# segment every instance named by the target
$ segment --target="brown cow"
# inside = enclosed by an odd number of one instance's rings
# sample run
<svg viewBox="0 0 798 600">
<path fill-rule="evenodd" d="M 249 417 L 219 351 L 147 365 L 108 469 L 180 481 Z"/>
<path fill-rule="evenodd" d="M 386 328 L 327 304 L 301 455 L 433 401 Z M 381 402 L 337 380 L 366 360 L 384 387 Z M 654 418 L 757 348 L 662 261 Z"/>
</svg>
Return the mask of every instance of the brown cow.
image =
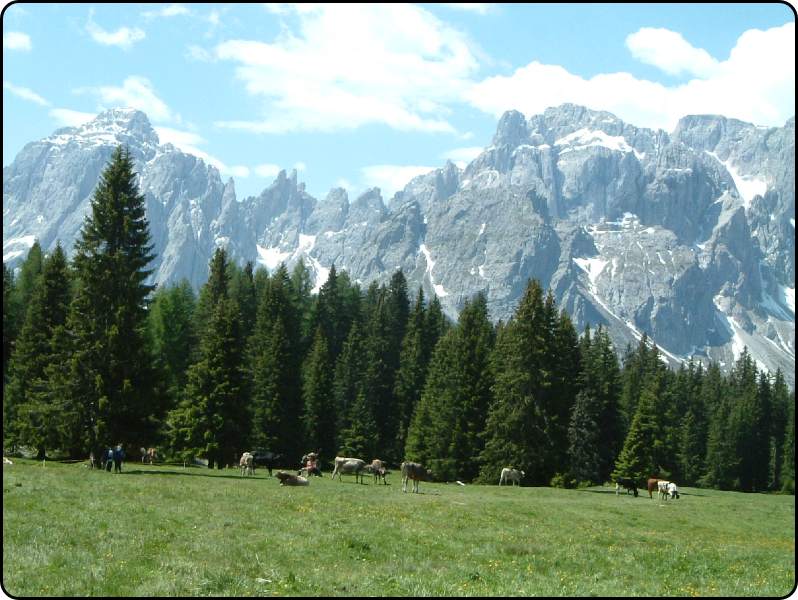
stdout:
<svg viewBox="0 0 798 600">
<path fill-rule="evenodd" d="M 653 499 L 653 493 L 658 491 L 658 482 L 661 481 L 659 478 L 649 478 L 647 481 L 647 488 L 650 498 Z"/>
<path fill-rule="evenodd" d="M 379 459 L 373 459 L 373 460 L 370 466 L 370 470 L 373 475 L 374 481 L 376 484 L 380 478 L 382 478 L 384 484 L 387 485 L 386 477 L 386 469 L 383 462 Z"/>
<path fill-rule="evenodd" d="M 432 477 L 432 472 L 424 468 L 421 464 L 412 462 L 403 462 L 401 465 L 401 470 L 403 486 L 403 492 L 407 492 L 407 483 L 408 479 L 413 479 L 413 492 L 418 493 L 418 482 L 421 480 L 429 481 Z"/>
</svg>

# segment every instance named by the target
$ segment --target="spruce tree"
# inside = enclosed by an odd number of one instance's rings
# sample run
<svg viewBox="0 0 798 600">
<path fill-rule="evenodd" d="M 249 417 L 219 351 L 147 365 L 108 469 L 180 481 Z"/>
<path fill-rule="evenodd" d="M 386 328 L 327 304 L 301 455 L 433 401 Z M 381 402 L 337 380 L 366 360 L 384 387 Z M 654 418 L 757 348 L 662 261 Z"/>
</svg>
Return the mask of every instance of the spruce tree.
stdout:
<svg viewBox="0 0 798 600">
<path fill-rule="evenodd" d="M 787 423 L 785 428 L 783 450 L 783 460 L 781 474 L 782 490 L 788 493 L 795 494 L 795 393 L 793 389 L 790 400 L 787 405 Z"/>
<path fill-rule="evenodd" d="M 70 279 L 65 255 L 59 243 L 53 253 L 44 260 L 42 270 L 30 292 L 30 300 L 24 324 L 17 343 L 17 350 L 10 364 L 10 379 L 5 400 L 7 407 L 6 435 L 12 446 L 18 443 L 34 447 L 40 458 L 44 458 L 46 450 L 62 447 L 63 432 L 59 427 L 62 423 L 59 413 L 64 409 L 64 397 L 57 394 L 49 379 L 48 367 L 56 361 L 64 360 L 63 349 L 53 345 L 63 343 L 63 337 L 55 338 L 56 329 L 65 325 L 70 298 Z"/>
<path fill-rule="evenodd" d="M 640 484 L 648 478 L 654 476 L 663 476 L 657 457 L 661 455 L 663 443 L 661 438 L 659 418 L 656 409 L 656 382 L 650 381 L 641 392 L 639 401 L 621 452 L 618 457 L 612 477 L 628 477 Z"/>
<path fill-rule="evenodd" d="M 132 158 L 126 149 L 117 147 L 96 188 L 91 203 L 91 212 L 86 218 L 75 248 L 74 263 L 78 284 L 71 312 L 71 328 L 74 334 L 76 351 L 72 360 L 75 400 L 84 402 L 88 442 L 86 450 L 96 447 L 96 443 L 109 444 L 120 442 L 131 447 L 153 437 L 153 368 L 150 350 L 146 344 L 146 299 L 153 287 L 144 283 L 151 271 L 146 268 L 153 258 L 148 225 L 145 215 L 145 199 L 137 188 Z"/>
<path fill-rule="evenodd" d="M 364 340 L 359 326 L 356 322 L 350 330 L 349 334 L 336 363 L 333 384 L 333 395 L 336 417 L 336 442 L 334 447 L 338 449 L 342 447 L 342 432 L 351 426 L 350 417 L 351 409 L 362 390 L 366 359 L 364 347 Z"/>
<path fill-rule="evenodd" d="M 337 450 L 335 446 L 335 428 L 337 417 L 332 395 L 333 371 L 327 346 L 327 342 L 320 327 L 316 333 L 313 345 L 303 367 L 303 395 L 304 409 L 303 416 L 305 447 L 318 451 L 325 457 L 334 457 Z"/>
<path fill-rule="evenodd" d="M 594 416 L 601 413 L 597 400 L 584 391 L 580 391 L 577 395 L 572 409 L 568 431 L 568 453 L 570 477 L 578 483 L 598 483 L 604 480 L 600 476 L 601 459 L 600 454 L 600 432 Z"/>
</svg>

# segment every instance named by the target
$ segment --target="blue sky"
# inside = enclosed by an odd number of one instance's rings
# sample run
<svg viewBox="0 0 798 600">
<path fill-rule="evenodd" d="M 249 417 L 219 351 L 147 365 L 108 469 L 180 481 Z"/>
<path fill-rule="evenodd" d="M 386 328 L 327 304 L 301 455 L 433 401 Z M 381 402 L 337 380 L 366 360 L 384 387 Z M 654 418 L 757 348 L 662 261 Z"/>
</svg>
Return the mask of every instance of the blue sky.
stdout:
<svg viewBox="0 0 798 600">
<path fill-rule="evenodd" d="M 778 126 L 794 113 L 794 13 L 785 4 L 422 4 L 418 5 L 146 4 L 17 4 L 7 6 L 3 14 L 3 165 L 8 165 L 25 143 L 47 136 L 60 126 L 80 124 L 104 108 L 130 105 L 146 111 L 161 138 L 216 164 L 224 179 L 233 176 L 239 198 L 257 194 L 273 180 L 278 168 L 297 169 L 309 192 L 321 200 L 334 185 L 348 188 L 351 198 L 373 184 L 381 187 L 385 200 L 415 174 L 443 165 L 448 157 L 461 165 L 490 143 L 498 118 L 508 108 L 530 115 L 566 101 L 610 111 L 631 124 L 670 130 L 683 114 L 718 113 L 763 125 Z"/>
</svg>

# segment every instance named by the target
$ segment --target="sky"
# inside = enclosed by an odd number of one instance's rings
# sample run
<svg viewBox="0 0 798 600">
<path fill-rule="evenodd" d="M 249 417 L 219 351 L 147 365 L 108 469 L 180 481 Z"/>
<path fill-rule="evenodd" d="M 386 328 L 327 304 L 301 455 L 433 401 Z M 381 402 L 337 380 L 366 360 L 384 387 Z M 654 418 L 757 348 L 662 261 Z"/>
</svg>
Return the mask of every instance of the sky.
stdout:
<svg viewBox="0 0 798 600">
<path fill-rule="evenodd" d="M 530 116 L 567 101 L 610 112 L 636 126 L 672 131 L 679 118 L 688 114 L 720 114 L 764 126 L 781 126 L 795 111 L 795 13 L 785 4 L 357 4 L 35 4 L 20 2 L 3 9 L 3 166 L 9 165 L 26 143 L 48 136 L 58 127 L 79 125 L 110 107 L 134 107 L 146 112 L 160 138 L 217 166 L 224 180 L 233 177 L 238 198 L 260 194 L 282 169 L 296 169 L 308 192 L 322 200 L 332 187 L 346 187 L 351 200 L 371 186 L 379 186 L 386 202 L 414 176 L 444 165 L 448 159 L 463 167 L 491 142 L 499 117 L 511 108 Z"/>
</svg>

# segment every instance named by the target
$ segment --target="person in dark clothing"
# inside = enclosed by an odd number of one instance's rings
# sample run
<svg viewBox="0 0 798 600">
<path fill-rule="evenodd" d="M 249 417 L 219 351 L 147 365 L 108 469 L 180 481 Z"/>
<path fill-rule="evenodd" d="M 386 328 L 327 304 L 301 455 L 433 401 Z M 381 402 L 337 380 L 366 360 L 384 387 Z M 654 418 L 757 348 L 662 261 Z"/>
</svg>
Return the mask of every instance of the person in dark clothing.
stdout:
<svg viewBox="0 0 798 600">
<path fill-rule="evenodd" d="M 113 460 L 114 452 L 110 446 L 105 453 L 104 467 L 106 471 L 111 472 Z"/>
<path fill-rule="evenodd" d="M 119 443 L 113 451 L 114 473 L 122 473 L 122 462 L 124 458 L 124 452 L 121 445 Z"/>
</svg>

